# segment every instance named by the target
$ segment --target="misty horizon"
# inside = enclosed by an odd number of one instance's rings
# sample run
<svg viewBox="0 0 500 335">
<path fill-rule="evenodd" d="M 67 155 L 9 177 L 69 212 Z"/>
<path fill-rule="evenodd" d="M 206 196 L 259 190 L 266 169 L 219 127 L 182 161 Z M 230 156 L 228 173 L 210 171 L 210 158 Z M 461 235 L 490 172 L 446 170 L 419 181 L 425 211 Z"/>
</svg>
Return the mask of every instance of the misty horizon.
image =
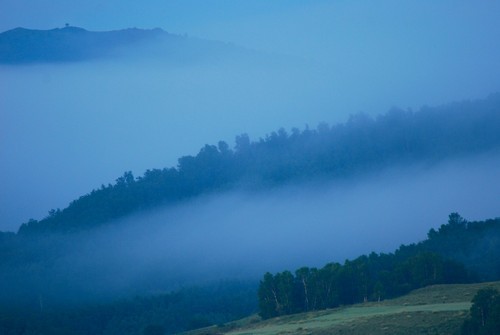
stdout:
<svg viewBox="0 0 500 335">
<path fill-rule="evenodd" d="M 491 42 L 500 31 L 495 14 L 496 4 L 477 4 L 465 1 L 449 3 L 420 2 L 402 5 L 396 2 L 346 4 L 339 2 L 314 1 L 309 3 L 277 1 L 272 3 L 236 1 L 225 5 L 193 0 L 181 3 L 152 2 L 139 8 L 130 2 L 117 16 L 117 2 L 101 3 L 89 1 L 81 4 L 57 4 L 41 2 L 32 8 L 23 1 L 6 1 L 0 7 L 0 30 L 4 31 L 18 27 L 50 29 L 68 24 L 92 31 L 118 30 L 133 27 L 156 28 L 197 39 L 229 43 L 253 50 L 251 55 L 243 59 L 222 54 L 218 61 L 200 59 L 172 64 L 140 57 L 149 49 L 137 49 L 133 60 L 113 59 L 80 63 L 19 66 L 0 66 L 0 108 L 1 112 L 0 181 L 3 187 L 0 197 L 0 230 L 14 230 L 31 218 L 42 218 L 51 208 L 64 208 L 71 201 L 101 185 L 111 183 L 126 170 L 140 176 L 147 169 L 175 166 L 179 157 L 195 153 L 205 144 L 214 144 L 221 139 L 232 145 L 235 136 L 246 133 L 254 140 L 282 127 L 286 129 L 315 127 L 322 122 L 333 124 L 346 121 L 350 115 L 363 112 L 373 116 L 384 113 L 392 107 L 417 110 L 424 106 L 436 106 L 457 101 L 480 99 L 500 90 L 500 48 Z"/>
<path fill-rule="evenodd" d="M 349 117 L 363 113 L 374 118 L 393 108 L 418 111 L 424 106 L 439 106 L 456 102 L 482 99 L 500 90 L 500 48 L 491 41 L 500 31 L 493 13 L 496 5 L 476 5 L 464 1 L 450 9 L 446 4 L 423 3 L 402 5 L 390 0 L 378 5 L 313 2 L 308 4 L 277 1 L 273 4 L 236 2 L 219 7 L 200 2 L 150 4 L 143 9 L 150 14 L 137 17 L 131 7 L 113 19 L 89 15 L 99 4 L 91 1 L 68 10 L 67 5 L 59 4 L 62 13 L 71 14 L 63 20 L 56 11 L 41 10 L 47 16 L 32 15 L 22 2 L 4 2 L 0 29 L 4 31 L 17 27 L 51 29 L 67 25 L 93 31 L 116 31 L 132 27 L 159 28 L 186 39 L 187 43 L 164 46 L 172 58 L 155 55 L 158 41 L 144 43 L 123 56 L 74 62 L 0 66 L 1 114 L 0 181 L 3 187 L 0 197 L 0 231 L 15 231 L 24 222 L 45 217 L 50 209 L 65 208 L 72 201 L 103 185 L 109 185 L 127 170 L 141 176 L 148 169 L 175 167 L 180 157 L 196 154 L 203 145 L 226 141 L 232 148 L 235 136 L 246 133 L 253 141 L 281 128 L 288 130 L 313 128 L 324 122 L 333 125 L 347 122 Z M 455 204 L 426 219 L 417 229 L 423 233 L 453 210 L 478 219 L 498 215 L 486 204 L 468 201 Z M 426 184 L 425 176 L 432 177 L 439 169 L 430 167 L 415 174 L 384 175 L 383 181 Z M 477 161 L 477 166 L 488 170 L 483 176 L 495 176 L 484 156 L 469 155 L 462 158 Z M 395 217 L 373 220 L 374 227 L 390 220 L 398 221 L 397 210 L 389 204 L 399 197 L 394 195 L 384 204 Z M 346 182 L 345 194 L 355 193 L 362 181 L 374 183 L 360 177 L 359 182 Z M 286 198 L 278 207 L 285 212 L 288 206 L 300 208 L 295 198 Z M 274 203 L 268 192 L 281 192 L 273 188 L 254 196 Z M 476 198 L 489 198 L 491 189 L 477 189 Z M 244 213 L 245 200 L 226 205 Z M 322 191 L 313 188 L 306 191 L 308 197 L 321 197 Z M 214 203 L 227 201 L 227 193 L 212 196 Z M 428 206 L 423 197 L 414 200 L 415 208 Z M 115 2 L 102 6 L 102 15 L 113 10 Z M 356 222 L 355 213 L 345 213 L 347 222 Z M 19 7 L 31 15 L 18 16 Z M 399 169 L 398 164 L 387 167 L 384 171 Z M 159 12 L 172 19 L 160 21 Z M 199 204 L 197 199 L 178 206 Z M 438 162 L 443 166 L 460 158 Z M 456 184 L 468 183 L 457 177 Z M 179 18 L 170 17 L 176 10 Z"/>
</svg>

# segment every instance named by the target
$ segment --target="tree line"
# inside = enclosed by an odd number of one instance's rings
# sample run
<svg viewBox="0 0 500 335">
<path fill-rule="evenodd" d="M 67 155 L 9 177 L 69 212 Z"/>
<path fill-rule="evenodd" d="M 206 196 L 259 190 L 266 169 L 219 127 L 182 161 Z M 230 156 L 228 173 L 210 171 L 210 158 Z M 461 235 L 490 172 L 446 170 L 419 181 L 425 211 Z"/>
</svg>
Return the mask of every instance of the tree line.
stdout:
<svg viewBox="0 0 500 335">
<path fill-rule="evenodd" d="M 306 128 L 302 130 L 295 128 L 288 132 L 283 128 L 253 142 L 246 133 L 236 137 L 234 148 L 222 141 L 215 145 L 205 145 L 197 155 L 180 157 L 176 167 L 147 170 L 141 177 L 136 177 L 129 171 L 117 179 L 114 184 L 104 185 L 73 201 L 66 208 L 50 210 L 48 216 L 40 220 L 33 219 L 21 225 L 18 233 L 27 234 L 48 231 L 69 232 L 93 227 L 138 211 L 161 205 L 175 203 L 206 193 L 241 187 L 256 188 L 314 179 L 325 178 L 329 179 L 354 177 L 363 173 L 380 170 L 390 165 L 402 165 L 422 161 L 434 162 L 449 157 L 483 152 L 500 148 L 500 93 L 483 100 L 457 103 L 431 108 L 425 107 L 418 111 L 395 109 L 376 117 L 360 114 L 351 116 L 347 122 L 331 126 L 323 122 L 315 129 Z"/>
<path fill-rule="evenodd" d="M 425 240 L 415 244 L 404 245 L 399 248 L 398 252 L 403 255 L 412 255 L 420 251 L 431 252 L 438 254 L 445 258 L 454 260 L 463 264 L 481 281 L 492 281 L 500 279 L 500 232 L 500 218 L 490 219 L 482 221 L 469 221 L 460 216 L 458 213 L 451 213 L 447 224 L 443 224 L 437 229 L 430 229 Z"/>
<path fill-rule="evenodd" d="M 324 309 L 370 301 L 379 301 L 383 299 L 396 297 L 407 293 L 411 290 L 434 284 L 465 283 L 470 281 L 470 276 L 463 265 L 443 258 L 436 253 L 422 252 L 403 260 L 398 254 L 372 254 L 359 257 L 351 261 L 347 260 L 344 264 L 330 263 L 319 269 L 315 268 L 302 267 L 293 274 L 288 270 L 277 274 L 266 273 L 260 283 L 258 292 L 259 304 L 259 314 L 263 319 L 284 315 Z"/>
</svg>

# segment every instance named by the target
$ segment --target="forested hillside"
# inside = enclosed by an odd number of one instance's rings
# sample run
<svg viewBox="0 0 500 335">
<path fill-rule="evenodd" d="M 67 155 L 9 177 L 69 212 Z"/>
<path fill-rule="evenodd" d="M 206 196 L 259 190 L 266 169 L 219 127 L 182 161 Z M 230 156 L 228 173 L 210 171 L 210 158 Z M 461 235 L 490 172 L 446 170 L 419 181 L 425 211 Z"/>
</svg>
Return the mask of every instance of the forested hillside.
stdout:
<svg viewBox="0 0 500 335">
<path fill-rule="evenodd" d="M 45 231 L 69 232 L 94 227 L 137 211 L 174 203 L 208 193 L 241 187 L 264 188 L 269 186 L 325 178 L 330 180 L 358 176 L 365 173 L 375 172 L 389 166 L 407 165 L 424 162 L 437 162 L 446 158 L 482 153 L 500 149 L 500 93 L 483 100 L 464 102 L 431 108 L 425 107 L 417 112 L 394 109 L 375 118 L 362 114 L 352 116 L 347 122 L 331 126 L 324 123 L 313 129 L 292 129 L 290 133 L 283 129 L 252 142 L 247 134 L 237 136 L 234 148 L 222 141 L 215 145 L 205 145 L 196 156 L 185 156 L 180 158 L 176 167 L 149 170 L 138 178 L 128 171 L 113 184 L 104 185 L 73 201 L 66 208 L 51 210 L 46 218 L 39 220 L 31 220 L 20 227 L 19 234 L 29 234 Z"/>
<path fill-rule="evenodd" d="M 411 290 L 435 284 L 467 283 L 471 280 L 463 265 L 444 259 L 437 254 L 420 252 L 408 258 L 401 257 L 397 254 L 372 254 L 359 257 L 352 261 L 347 261 L 342 265 L 338 263 L 330 263 L 320 269 L 304 267 L 296 270 L 294 275 L 289 270 L 274 275 L 266 273 L 259 287 L 259 314 L 264 318 L 268 318 L 283 315 L 319 310 L 369 301 L 378 301 L 388 298 L 393 298 L 409 292 Z"/>
<path fill-rule="evenodd" d="M 266 273 L 259 286 L 259 300 L 260 314 L 263 318 L 329 308 L 366 301 L 378 301 L 382 299 L 396 297 L 415 289 L 435 284 L 447 284 L 500 279 L 500 218 L 477 222 L 468 222 L 456 213 L 451 213 L 447 224 L 443 224 L 438 231 L 431 229 L 426 240 L 417 244 L 403 245 L 393 253 L 385 254 L 372 253 L 347 261 L 343 264 L 331 263 L 320 269 L 304 267 L 297 270 L 292 274 L 289 270 L 276 274 Z"/>
<path fill-rule="evenodd" d="M 500 279 L 500 218 L 486 220 L 484 221 L 468 221 L 456 213 L 452 213 L 449 217 L 448 224 L 444 224 L 437 230 L 431 229 L 426 240 L 419 243 L 400 247 L 398 252 L 404 255 L 410 255 L 420 251 L 436 253 L 447 259 L 452 259 L 463 264 L 482 281 L 491 281 Z"/>
<path fill-rule="evenodd" d="M 79 302 L 73 299 L 69 304 L 66 296 L 59 299 L 36 291 L 44 279 L 50 279 L 50 266 L 53 255 L 40 256 L 40 249 L 25 252 L 22 259 L 16 258 L 21 249 L 30 249 L 27 244 L 8 244 L 20 241 L 12 234 L 0 234 L 2 240 L 0 281 L 3 294 L 0 298 L 0 330 L 4 334 L 77 334 L 82 335 L 117 334 L 154 334 L 149 332 L 155 331 L 159 334 L 169 334 L 205 326 L 224 323 L 254 313 L 259 305 L 260 315 L 265 318 L 294 313 L 317 310 L 367 301 L 377 301 L 399 296 L 417 288 L 440 283 L 459 283 L 500 279 L 500 267 L 498 263 L 500 231 L 500 218 L 481 221 L 468 222 L 456 213 L 451 213 L 447 224 L 443 224 L 438 230 L 431 229 L 426 240 L 416 244 L 402 245 L 394 253 L 382 254 L 373 253 L 340 263 L 330 263 L 319 269 L 303 267 L 294 272 L 286 271 L 275 274 L 265 274 L 257 291 L 258 283 L 225 281 L 203 287 L 187 288 L 172 292 L 133 298 L 121 298 L 108 301 L 93 301 Z M 22 299 L 13 297 L 17 289 L 14 284 L 29 286 Z M 464 246 L 464 254 L 471 255 L 469 259 L 462 259 L 462 253 L 457 250 L 457 245 Z M 41 244 L 43 248 L 57 248 L 51 240 Z M 40 241 L 29 237 L 24 243 Z M 8 282 L 9 275 L 18 279 L 14 282 Z M 481 259 L 481 268 L 475 265 Z"/>
<path fill-rule="evenodd" d="M 67 208 L 51 210 L 46 218 L 30 221 L 22 225 L 18 233 L 0 233 L 0 306 L 1 310 L 0 329 L 17 334 L 122 334 L 154 331 L 171 333 L 215 323 L 222 323 L 255 311 L 258 304 L 264 318 L 398 296 L 416 288 L 437 283 L 451 283 L 500 279 L 500 219 L 469 222 L 455 213 L 450 215 L 448 223 L 429 231 L 426 241 L 400 247 L 394 253 L 380 254 L 373 253 L 340 263 L 330 263 L 319 269 L 303 267 L 293 273 L 289 271 L 265 275 L 257 292 L 257 283 L 222 286 L 216 289 L 185 289 L 168 293 L 171 277 L 178 275 L 162 268 L 162 255 L 154 255 L 155 262 L 141 265 L 149 272 L 122 282 L 113 271 L 117 261 L 133 268 L 141 263 L 141 258 L 129 259 L 127 239 L 111 239 L 110 231 L 120 235 L 122 226 L 105 224 L 140 211 L 176 204 L 207 194 L 239 189 L 267 190 L 272 187 L 301 182 L 348 179 L 379 172 L 388 167 L 433 164 L 452 157 L 475 159 L 474 154 L 498 154 L 500 145 L 500 93 L 483 100 L 459 103 L 414 112 L 395 109 L 375 118 L 362 114 L 351 117 L 346 123 L 330 126 L 322 123 L 315 129 L 294 129 L 289 132 L 282 129 L 256 141 L 251 141 L 248 135 L 238 135 L 234 149 L 224 142 L 204 146 L 196 156 L 181 156 L 176 167 L 149 170 L 138 178 L 128 171 L 113 184 L 105 185 L 71 202 Z M 161 252 L 180 257 L 175 247 L 164 245 Z M 151 237 L 140 245 L 147 250 Z M 193 266 L 188 261 L 175 269 Z M 141 224 L 140 230 L 149 228 Z"/>
</svg>

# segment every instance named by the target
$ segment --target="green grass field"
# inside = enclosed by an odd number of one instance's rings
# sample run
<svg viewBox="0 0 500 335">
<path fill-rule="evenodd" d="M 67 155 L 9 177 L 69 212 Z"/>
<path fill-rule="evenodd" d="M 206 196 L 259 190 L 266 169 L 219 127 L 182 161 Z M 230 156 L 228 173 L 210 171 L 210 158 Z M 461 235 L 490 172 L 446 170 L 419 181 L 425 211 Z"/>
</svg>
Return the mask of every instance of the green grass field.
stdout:
<svg viewBox="0 0 500 335">
<path fill-rule="evenodd" d="M 420 334 L 453 335 L 459 333 L 461 324 L 468 315 L 472 299 L 479 289 L 487 287 L 493 287 L 500 290 L 500 282 L 457 285 L 436 285 L 416 290 L 400 298 L 378 302 L 372 302 L 339 308 L 287 316 L 261 321 L 258 316 L 254 316 L 227 324 L 223 326 L 211 327 L 187 333 L 191 335 L 213 335 L 218 334 L 243 335 L 308 334 L 315 335 L 338 334 L 360 335 L 369 334 L 377 335 L 382 334 Z"/>
</svg>

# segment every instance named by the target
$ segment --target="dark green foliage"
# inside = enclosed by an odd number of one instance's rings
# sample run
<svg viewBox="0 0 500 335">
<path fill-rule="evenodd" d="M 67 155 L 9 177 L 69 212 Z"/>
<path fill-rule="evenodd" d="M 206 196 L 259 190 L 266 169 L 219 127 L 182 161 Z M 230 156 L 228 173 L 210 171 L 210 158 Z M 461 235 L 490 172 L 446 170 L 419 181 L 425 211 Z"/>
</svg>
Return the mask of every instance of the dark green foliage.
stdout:
<svg viewBox="0 0 500 335">
<path fill-rule="evenodd" d="M 472 301 L 473 304 L 470 310 L 470 318 L 465 321 L 462 327 L 462 335 L 489 335 L 500 334 L 500 293 L 495 289 L 491 288 L 487 288 L 478 291 Z"/>
<path fill-rule="evenodd" d="M 333 179 L 357 176 L 362 173 L 373 172 L 394 164 L 407 164 L 424 161 L 433 162 L 449 157 L 478 153 L 500 148 L 500 93 L 481 101 L 458 103 L 436 108 L 424 108 L 417 113 L 395 109 L 374 119 L 365 115 L 352 116 L 346 123 L 333 126 L 321 124 L 314 130 L 307 128 L 302 131 L 294 129 L 288 134 L 283 128 L 253 143 L 247 135 L 237 136 L 234 151 L 224 141 L 214 145 L 205 145 L 196 156 L 181 157 L 177 167 L 149 170 L 142 176 L 136 178 L 128 171 L 112 185 L 104 186 L 76 199 L 65 209 L 51 211 L 47 217 L 39 221 L 33 220 L 22 225 L 18 233 L 27 234 L 43 231 L 60 231 L 65 232 L 79 230 L 102 224 L 137 211 L 165 204 L 170 204 L 206 193 L 238 187 L 263 187 L 299 181 L 323 178 Z"/>
<path fill-rule="evenodd" d="M 276 316 L 294 313 L 293 298 L 294 300 L 294 277 L 290 272 L 286 271 L 285 272 L 276 274 L 275 276 L 269 273 L 265 274 L 258 291 L 260 312 L 261 315 L 271 315 Z"/>
<path fill-rule="evenodd" d="M 481 221 L 476 221 L 470 222 L 464 219 L 457 213 L 450 214 L 448 224 L 442 226 L 437 230 L 431 229 L 428 234 L 428 239 L 416 245 L 411 245 L 401 249 L 402 253 L 416 249 L 438 253 L 446 258 L 455 260 L 466 265 L 468 269 L 478 275 L 480 280 L 498 280 L 500 276 L 500 218 Z M 445 276 L 454 274 L 445 272 Z M 454 271 L 450 267 L 449 271 Z"/>
</svg>

